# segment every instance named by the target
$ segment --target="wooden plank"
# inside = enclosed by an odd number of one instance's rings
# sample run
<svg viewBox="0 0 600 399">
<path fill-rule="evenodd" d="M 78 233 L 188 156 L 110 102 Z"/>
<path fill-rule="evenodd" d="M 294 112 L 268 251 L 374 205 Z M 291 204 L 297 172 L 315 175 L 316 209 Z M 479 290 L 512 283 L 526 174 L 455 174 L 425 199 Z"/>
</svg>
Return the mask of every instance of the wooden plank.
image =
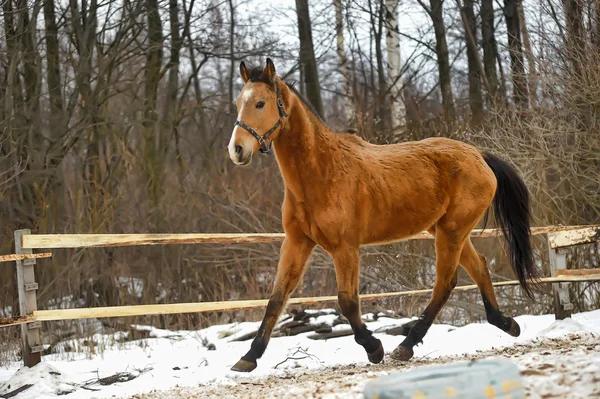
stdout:
<svg viewBox="0 0 600 399">
<path fill-rule="evenodd" d="M 571 269 L 557 270 L 555 274 L 557 276 L 590 276 L 600 274 L 600 268 L 596 268 L 592 269 Z"/>
<path fill-rule="evenodd" d="M 600 242 L 600 226 L 591 226 L 572 230 L 553 232 L 548 234 L 549 246 L 554 249 L 568 247 L 572 246 L 597 242 Z"/>
<path fill-rule="evenodd" d="M 36 254 L 31 253 L 33 254 L 16 254 L 4 255 L 0 255 L 0 262 L 7 262 L 20 260 L 31 259 L 50 258 L 52 255 L 52 253 L 34 253 Z"/>
<path fill-rule="evenodd" d="M 247 234 L 228 234 L 224 233 L 222 234 L 67 234 L 45 235 L 29 235 L 24 237 L 23 242 L 24 248 L 47 248 L 51 249 L 64 248 L 105 247 L 133 246 L 177 244 L 208 244 L 269 243 L 281 241 L 285 238 L 285 234 L 281 233 Z"/>
<path fill-rule="evenodd" d="M 152 245 L 181 244 L 226 244 L 249 243 L 270 243 L 282 241 L 285 237 L 285 233 L 266 233 L 238 234 L 220 233 L 218 234 L 71 234 L 29 235 L 23 236 L 23 248 L 32 249 L 49 248 L 47 249 L 66 248 L 134 246 Z M 545 226 L 545 227 L 533 227 L 530 233 L 534 235 L 573 229 L 580 229 L 586 226 Z M 470 235 L 475 238 L 496 237 L 502 235 L 501 229 L 475 229 Z M 433 238 L 428 232 L 422 232 L 405 239 L 429 239 Z M 371 244 L 374 245 L 387 244 L 387 242 Z"/>
<path fill-rule="evenodd" d="M 354 334 L 352 329 L 348 328 L 346 329 L 329 332 L 323 333 L 318 333 L 312 334 L 307 336 L 307 338 L 314 340 L 324 340 L 341 337 L 353 335 Z"/>
<path fill-rule="evenodd" d="M 114 307 L 106 307 L 75 309 L 39 310 L 35 311 L 30 315 L 11 318 L 0 319 L 0 327 L 40 321 L 76 320 L 79 319 L 138 316 L 147 315 L 197 313 L 215 311 L 238 310 L 265 307 L 268 302 L 267 298 L 258 300 L 249 300 L 193 303 L 165 304 L 141 305 Z M 433 289 L 422 289 L 408 291 L 368 294 L 359 295 L 362 301 L 392 297 L 425 294 L 431 293 Z M 591 281 L 600 281 L 600 275 L 592 275 L 590 276 L 566 276 L 548 277 L 540 279 L 540 283 L 574 282 Z M 337 296 L 323 296 L 321 297 L 307 297 L 291 298 L 287 304 L 313 304 L 323 302 L 330 302 L 339 300 Z M 494 286 L 510 286 L 520 284 L 517 280 L 506 281 L 493 283 Z M 454 291 L 463 291 L 477 289 L 476 285 L 457 286 Z"/>
</svg>

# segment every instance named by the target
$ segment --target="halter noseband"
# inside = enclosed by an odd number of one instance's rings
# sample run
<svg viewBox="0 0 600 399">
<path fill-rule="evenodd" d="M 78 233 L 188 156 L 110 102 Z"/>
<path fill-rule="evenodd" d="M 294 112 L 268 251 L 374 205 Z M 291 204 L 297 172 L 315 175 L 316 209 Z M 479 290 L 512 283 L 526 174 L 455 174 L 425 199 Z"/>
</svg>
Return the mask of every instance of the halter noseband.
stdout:
<svg viewBox="0 0 600 399">
<path fill-rule="evenodd" d="M 267 147 L 266 141 L 271 134 L 283 123 L 285 117 L 289 115 L 285 112 L 283 101 L 281 97 L 279 87 L 277 81 L 275 81 L 276 96 L 276 100 L 279 114 L 279 118 L 275 125 L 268 131 L 262 136 L 252 128 L 243 122 L 238 120 L 234 123 L 234 127 L 239 126 L 247 131 L 256 138 L 260 146 L 260 152 L 266 154 L 270 154 L 271 152 L 272 143 L 271 141 Z"/>
</svg>

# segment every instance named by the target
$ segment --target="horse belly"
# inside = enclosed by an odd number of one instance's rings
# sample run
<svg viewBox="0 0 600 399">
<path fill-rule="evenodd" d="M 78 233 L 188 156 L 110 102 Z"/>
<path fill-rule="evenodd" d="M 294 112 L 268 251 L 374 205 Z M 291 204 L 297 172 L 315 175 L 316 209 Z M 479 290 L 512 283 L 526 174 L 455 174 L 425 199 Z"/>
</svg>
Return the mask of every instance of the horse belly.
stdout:
<svg viewBox="0 0 600 399">
<path fill-rule="evenodd" d="M 386 206 L 377 205 L 372 208 L 363 239 L 363 244 L 371 244 L 398 241 L 418 234 L 434 225 L 445 213 L 449 201 L 447 197 L 433 188 L 432 190 L 425 192 L 406 192 L 403 198 L 397 198 Z"/>
</svg>

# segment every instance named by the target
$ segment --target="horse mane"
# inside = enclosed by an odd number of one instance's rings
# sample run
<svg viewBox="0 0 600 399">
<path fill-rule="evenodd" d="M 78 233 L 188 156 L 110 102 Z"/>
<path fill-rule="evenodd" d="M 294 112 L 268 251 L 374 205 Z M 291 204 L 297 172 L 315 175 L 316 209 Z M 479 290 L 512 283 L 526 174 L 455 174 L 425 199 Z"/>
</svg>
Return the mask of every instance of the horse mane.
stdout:
<svg viewBox="0 0 600 399">
<path fill-rule="evenodd" d="M 308 110 L 321 122 L 331 130 L 332 130 L 318 113 L 312 104 L 295 88 L 293 83 L 288 82 L 284 82 L 289 89 L 296 95 Z"/>
<path fill-rule="evenodd" d="M 357 130 L 352 128 L 339 129 L 335 129 L 329 126 L 325 121 L 318 113 L 312 104 L 295 88 L 293 83 L 288 82 L 284 82 L 289 89 L 296 95 L 307 109 L 325 126 L 330 130 L 335 133 L 342 134 L 358 138 L 357 134 Z"/>
</svg>

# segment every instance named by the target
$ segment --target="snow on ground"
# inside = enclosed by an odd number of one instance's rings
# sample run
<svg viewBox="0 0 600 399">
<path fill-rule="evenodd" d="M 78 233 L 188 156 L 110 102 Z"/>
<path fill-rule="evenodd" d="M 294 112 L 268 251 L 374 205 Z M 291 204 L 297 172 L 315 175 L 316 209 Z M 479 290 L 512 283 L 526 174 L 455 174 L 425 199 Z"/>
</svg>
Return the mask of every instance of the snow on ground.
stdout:
<svg viewBox="0 0 600 399">
<path fill-rule="evenodd" d="M 250 389 L 270 381 L 279 381 L 306 375 L 315 380 L 333 370 L 350 370 L 351 383 L 340 381 L 360 394 L 365 379 L 386 372 L 385 366 L 369 366 L 363 348 L 356 344 L 352 336 L 320 341 L 307 338 L 313 332 L 295 336 L 273 338 L 255 370 L 250 375 L 229 371 L 230 367 L 249 349 L 250 341 L 230 342 L 234 338 L 255 330 L 259 326 L 257 321 L 213 326 L 199 331 L 167 331 L 145 326 L 135 326 L 148 332 L 149 338 L 122 343 L 125 333 L 95 335 L 92 340 L 98 354 L 91 356 L 77 352 L 77 348 L 91 342 L 73 341 L 64 343 L 76 352 L 45 356 L 42 363 L 31 369 L 19 369 L 19 363 L 0 369 L 0 397 L 26 384 L 34 385 L 13 397 L 17 399 L 62 397 L 66 399 L 78 398 L 141 397 L 169 397 L 166 393 L 143 395 L 152 392 L 198 389 L 206 390 L 239 387 Z M 517 363 L 527 371 L 527 361 L 535 365 L 546 355 L 553 368 L 563 359 L 563 369 L 576 368 L 578 372 L 588 369 L 589 379 L 580 378 L 582 384 L 600 385 L 600 310 L 574 314 L 572 319 L 555 322 L 553 315 L 515 317 L 521 327 L 521 337 L 513 338 L 487 323 L 470 324 L 459 328 L 443 324 L 433 324 L 422 345 L 415 348 L 415 358 L 401 367 L 412 367 L 424 362 L 429 364 L 456 360 L 456 356 L 481 357 L 480 351 L 496 350 L 487 357 L 510 352 L 511 348 L 527 348 L 532 345 L 543 347 L 557 338 L 568 347 L 567 353 L 542 350 L 521 353 Z M 367 324 L 372 331 L 406 323 L 409 319 L 380 318 Z M 404 337 L 376 333 L 387 353 L 391 352 Z M 561 379 L 560 366 L 550 378 L 544 378 L 541 387 L 549 384 L 550 390 Z M 314 323 L 333 322 L 334 315 L 324 315 L 315 318 Z M 347 329 L 348 325 L 336 325 L 332 330 Z M 312 385 L 305 382 L 296 388 L 301 390 Z M 356 379 L 357 370 L 361 370 L 362 379 Z M 199 393 L 188 397 L 210 397 Z M 573 357 L 567 362 L 566 354 Z"/>
</svg>

